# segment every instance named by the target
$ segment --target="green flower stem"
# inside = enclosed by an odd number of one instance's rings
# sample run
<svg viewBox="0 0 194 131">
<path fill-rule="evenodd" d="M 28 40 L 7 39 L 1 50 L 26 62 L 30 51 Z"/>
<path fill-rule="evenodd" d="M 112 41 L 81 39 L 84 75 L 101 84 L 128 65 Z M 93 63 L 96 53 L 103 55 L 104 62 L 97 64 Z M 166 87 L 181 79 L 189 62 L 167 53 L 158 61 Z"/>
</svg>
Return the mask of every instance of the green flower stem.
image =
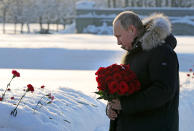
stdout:
<svg viewBox="0 0 194 131">
<path fill-rule="evenodd" d="M 33 112 L 35 112 L 36 109 L 37 111 L 38 104 L 40 104 L 42 99 L 47 95 L 44 95 L 44 97 L 43 95 L 37 103 L 36 107 L 35 107 Z M 42 105 L 42 104 L 41 103 L 41 105 Z"/>
<path fill-rule="evenodd" d="M 15 118 L 17 115 L 17 108 L 19 105 L 24 96 L 26 95 L 27 91 L 26 91 L 22 97 L 20 99 L 14 110 L 12 111 L 10 115 L 13 115 Z"/>
<path fill-rule="evenodd" d="M 5 95 L 6 92 L 12 81 L 15 77 L 16 76 L 13 76 L 9 83 L 8 82 L 7 87 L 2 95 L 2 99 L 4 99 Z"/>
<path fill-rule="evenodd" d="M 39 109 L 43 107 L 45 105 L 46 107 L 47 104 L 51 104 L 52 99 L 51 101 L 50 98 L 47 97 L 47 99 L 45 101 L 46 104 L 43 105 L 42 103 L 40 107 L 39 108 Z"/>
</svg>

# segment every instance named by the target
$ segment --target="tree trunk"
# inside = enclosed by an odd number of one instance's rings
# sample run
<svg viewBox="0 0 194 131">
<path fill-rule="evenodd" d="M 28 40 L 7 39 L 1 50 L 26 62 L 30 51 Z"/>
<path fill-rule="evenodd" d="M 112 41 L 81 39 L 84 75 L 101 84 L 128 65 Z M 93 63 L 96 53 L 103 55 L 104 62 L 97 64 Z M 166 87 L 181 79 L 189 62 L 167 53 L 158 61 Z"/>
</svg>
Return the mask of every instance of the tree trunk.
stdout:
<svg viewBox="0 0 194 131">
<path fill-rule="evenodd" d="M 56 22 L 56 30 L 58 33 L 59 29 L 59 19 L 57 19 Z"/>
<path fill-rule="evenodd" d="M 30 33 L 30 24 L 28 22 L 27 25 L 28 33 Z"/>
<path fill-rule="evenodd" d="M 138 0 L 136 3 L 138 7 L 142 7 L 143 5 L 143 1 L 142 0 Z"/>
<path fill-rule="evenodd" d="M 147 0 L 144 0 L 144 7 L 148 7 Z"/>
<path fill-rule="evenodd" d="M 6 10 L 7 11 L 5 7 L 3 10 L 3 34 L 7 33 L 6 32 L 5 28 L 6 20 L 6 12 L 7 14 Z"/>
<path fill-rule="evenodd" d="M 133 0 L 131 0 L 131 6 L 134 7 L 135 5 L 135 1 Z"/>
<path fill-rule="evenodd" d="M 111 0 L 106 1 L 108 2 L 107 5 L 108 3 L 108 8 L 112 7 L 111 6 Z"/>
<path fill-rule="evenodd" d="M 67 19 L 63 18 L 63 27 L 64 31 L 66 27 L 66 20 Z"/>
<path fill-rule="evenodd" d="M 16 33 L 17 29 L 17 16 L 15 16 L 14 21 L 14 31 L 15 35 L 17 32 Z"/>
<path fill-rule="evenodd" d="M 113 2 L 113 8 L 116 8 L 116 0 L 112 0 Z"/>
<path fill-rule="evenodd" d="M 160 0 L 155 0 L 156 4 L 156 7 L 161 7 L 162 5 L 162 1 Z"/>
<path fill-rule="evenodd" d="M 41 32 L 43 28 L 42 27 L 42 16 L 40 16 L 39 19 L 40 28 L 40 32 Z"/>
<path fill-rule="evenodd" d="M 50 27 L 50 22 L 51 21 L 47 20 L 47 29 L 49 33 Z"/>
<path fill-rule="evenodd" d="M 169 7 L 169 0 L 165 0 L 165 7 Z"/>
<path fill-rule="evenodd" d="M 21 29 L 20 33 L 23 33 L 23 28 L 24 24 L 25 23 L 21 22 Z"/>
<path fill-rule="evenodd" d="M 63 24 L 63 28 L 65 31 L 66 25 L 66 24 Z"/>
<path fill-rule="evenodd" d="M 125 0 L 125 7 L 128 7 L 129 3 L 129 0 Z"/>
<path fill-rule="evenodd" d="M 171 0 L 171 7 L 177 7 L 178 5 L 177 6 L 177 1 L 175 0 Z"/>
<path fill-rule="evenodd" d="M 185 5 L 184 2 L 181 0 L 179 0 L 179 7 L 185 7 L 186 3 Z"/>
</svg>

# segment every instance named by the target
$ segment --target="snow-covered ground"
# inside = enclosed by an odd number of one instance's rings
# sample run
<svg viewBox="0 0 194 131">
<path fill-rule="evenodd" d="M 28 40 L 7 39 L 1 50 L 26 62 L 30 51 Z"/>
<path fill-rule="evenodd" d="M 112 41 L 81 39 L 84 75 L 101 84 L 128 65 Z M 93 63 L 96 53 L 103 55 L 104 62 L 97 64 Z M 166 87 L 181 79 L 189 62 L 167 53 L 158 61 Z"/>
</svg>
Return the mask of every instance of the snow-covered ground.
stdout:
<svg viewBox="0 0 194 131">
<path fill-rule="evenodd" d="M 116 39 L 112 36 L 104 35 L 92 35 L 84 34 L 80 35 L 72 34 L 38 35 L 34 34 L 30 35 L 21 35 L 1 35 L 0 38 L 1 43 L 0 46 L 0 92 L 2 93 L 12 76 L 11 71 L 16 68 L 22 76 L 13 80 L 10 87 L 12 90 L 6 93 L 6 101 L 0 103 L 0 131 L 45 131 L 43 130 L 52 131 L 107 131 L 108 127 L 109 121 L 105 114 L 105 101 L 100 101 L 96 100 L 97 96 L 93 93 L 96 91 L 95 71 L 101 66 L 107 66 L 114 63 L 119 63 L 120 59 L 124 52 L 116 43 Z M 180 64 L 180 77 L 181 83 L 180 106 L 180 131 L 192 131 L 194 128 L 194 96 L 194 79 L 187 77 L 190 68 L 194 69 L 194 55 L 193 46 L 194 37 L 184 36 L 177 36 L 178 45 L 175 51 L 177 52 Z M 23 90 L 27 84 L 32 84 L 35 88 L 34 93 L 27 93 L 18 108 L 18 113 L 16 117 L 10 116 L 10 112 L 16 107 L 13 104 L 18 102 L 19 98 L 23 95 L 24 91 Z M 53 103 L 46 105 L 34 112 L 33 109 L 40 98 L 47 93 L 52 93 L 55 97 Z M 45 85 L 45 89 L 40 88 L 41 85 Z M 9 99 L 14 96 L 14 100 Z M 193 73 L 190 73 L 192 78 Z"/>
</svg>

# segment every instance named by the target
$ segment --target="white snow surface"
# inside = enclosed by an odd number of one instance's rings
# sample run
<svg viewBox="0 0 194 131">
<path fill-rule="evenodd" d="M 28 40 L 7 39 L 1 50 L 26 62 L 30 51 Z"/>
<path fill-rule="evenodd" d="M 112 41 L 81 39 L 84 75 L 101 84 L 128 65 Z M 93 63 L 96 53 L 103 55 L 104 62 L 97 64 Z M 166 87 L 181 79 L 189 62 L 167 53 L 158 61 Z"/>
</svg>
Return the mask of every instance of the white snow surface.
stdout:
<svg viewBox="0 0 194 131">
<path fill-rule="evenodd" d="M 6 93 L 5 101 L 0 102 L 0 131 L 46 131 L 108 131 L 109 121 L 105 114 L 106 101 L 101 101 L 95 99 L 98 97 L 95 93 L 97 84 L 95 80 L 95 71 L 101 66 L 107 66 L 114 63 L 119 63 L 120 59 L 124 52 L 116 43 L 116 39 L 112 36 L 106 35 L 92 35 L 84 34 L 80 35 L 72 34 L 38 35 L 1 35 L 0 40 L 1 41 L 0 48 L 0 73 L 0 95 L 4 91 L 12 76 L 11 71 L 15 68 L 22 76 L 18 78 L 14 78 L 10 86 L 11 90 Z M 181 86 L 180 91 L 180 104 L 179 108 L 180 118 L 180 131 L 192 131 L 194 128 L 194 85 L 194 79 L 192 78 L 192 72 L 187 71 L 191 68 L 194 70 L 194 55 L 193 46 L 194 37 L 186 36 L 177 36 L 178 44 L 175 50 L 177 53 L 180 64 L 180 82 Z M 24 93 L 23 90 L 27 84 L 32 84 L 35 88 L 34 93 L 28 92 L 17 109 L 18 113 L 16 117 L 10 116 L 10 112 L 15 108 L 15 105 Z M 53 103 L 46 105 L 34 112 L 33 109 L 40 98 L 44 95 L 50 93 L 55 97 Z M 45 89 L 40 88 L 41 85 L 45 85 Z M 186 77 L 189 72 L 191 77 Z M 14 96 L 14 100 L 9 99 Z"/>
</svg>

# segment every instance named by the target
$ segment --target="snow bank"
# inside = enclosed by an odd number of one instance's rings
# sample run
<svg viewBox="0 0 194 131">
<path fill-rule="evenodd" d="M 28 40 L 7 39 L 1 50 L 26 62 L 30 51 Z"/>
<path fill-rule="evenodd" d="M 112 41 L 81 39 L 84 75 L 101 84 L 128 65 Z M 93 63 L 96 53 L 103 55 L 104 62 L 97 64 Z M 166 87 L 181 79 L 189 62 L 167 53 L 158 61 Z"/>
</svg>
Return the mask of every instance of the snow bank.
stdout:
<svg viewBox="0 0 194 131">
<path fill-rule="evenodd" d="M 45 91 L 41 89 L 35 89 L 35 93 L 27 93 L 23 99 L 17 110 L 17 116 L 15 117 L 10 115 L 10 113 L 15 107 L 15 105 L 24 92 L 20 89 L 17 88 L 7 93 L 5 102 L 0 102 L 0 130 L 11 131 L 57 131 L 94 131 L 99 129 L 99 127 L 106 129 L 108 120 L 105 114 L 105 105 L 99 101 L 83 94 L 83 93 L 67 88 L 61 87 L 57 89 L 51 94 L 55 97 L 53 103 L 43 106 L 37 111 L 34 112 L 34 108 L 39 99 L 44 95 L 50 91 Z M 15 99 L 10 101 L 10 97 L 14 94 Z"/>
</svg>

